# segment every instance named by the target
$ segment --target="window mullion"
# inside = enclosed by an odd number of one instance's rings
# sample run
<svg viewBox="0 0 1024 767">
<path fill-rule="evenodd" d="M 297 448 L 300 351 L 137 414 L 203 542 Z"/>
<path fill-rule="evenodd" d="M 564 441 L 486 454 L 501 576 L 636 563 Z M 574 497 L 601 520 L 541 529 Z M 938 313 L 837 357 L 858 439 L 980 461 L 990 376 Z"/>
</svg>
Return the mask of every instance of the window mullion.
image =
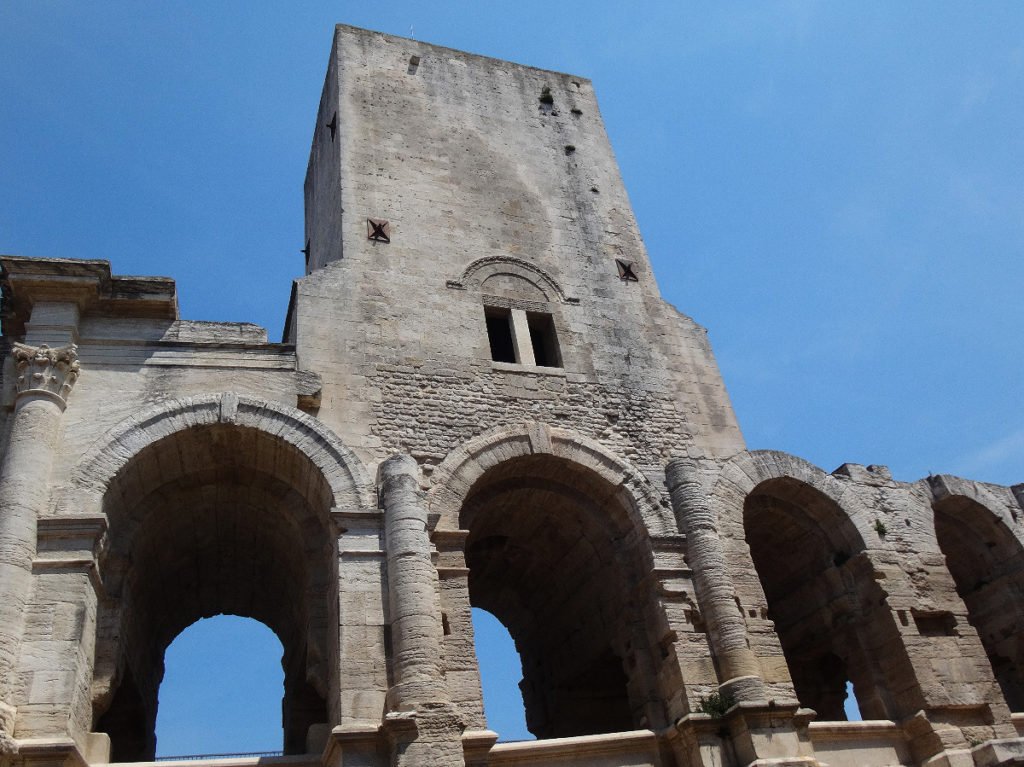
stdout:
<svg viewBox="0 0 1024 767">
<path fill-rule="evenodd" d="M 531 340 L 527 316 L 525 310 L 512 309 L 512 333 L 516 351 L 517 360 L 521 365 L 536 366 L 536 361 Z"/>
</svg>

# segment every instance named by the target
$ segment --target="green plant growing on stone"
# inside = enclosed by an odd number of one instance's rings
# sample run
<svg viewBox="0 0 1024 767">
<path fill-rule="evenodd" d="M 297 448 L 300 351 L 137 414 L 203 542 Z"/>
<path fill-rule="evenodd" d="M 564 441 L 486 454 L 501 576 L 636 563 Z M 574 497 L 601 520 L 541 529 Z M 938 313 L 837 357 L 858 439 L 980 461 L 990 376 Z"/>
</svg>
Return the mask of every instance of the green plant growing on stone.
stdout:
<svg viewBox="0 0 1024 767">
<path fill-rule="evenodd" d="M 716 691 L 705 697 L 701 697 L 698 707 L 699 712 L 712 716 L 714 718 L 720 718 L 735 704 L 735 700 L 731 694 L 723 694 Z"/>
<path fill-rule="evenodd" d="M 880 520 L 876 519 L 875 523 L 874 528 L 876 532 L 880 538 L 885 538 L 888 531 L 884 523 Z"/>
<path fill-rule="evenodd" d="M 550 87 L 544 87 L 539 97 L 539 101 L 543 104 L 550 105 L 554 103 L 554 99 L 550 91 Z"/>
</svg>

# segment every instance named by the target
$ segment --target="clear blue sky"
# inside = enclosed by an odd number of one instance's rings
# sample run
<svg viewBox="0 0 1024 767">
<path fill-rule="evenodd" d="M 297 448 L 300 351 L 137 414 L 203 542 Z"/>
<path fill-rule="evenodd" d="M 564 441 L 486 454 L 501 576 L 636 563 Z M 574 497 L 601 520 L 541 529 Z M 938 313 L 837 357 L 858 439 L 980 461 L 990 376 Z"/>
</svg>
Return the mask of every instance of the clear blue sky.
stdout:
<svg viewBox="0 0 1024 767">
<path fill-rule="evenodd" d="M 184 318 L 257 322 L 279 339 L 291 280 L 302 273 L 302 183 L 334 22 L 344 22 L 435 43 L 589 77 L 593 83 L 663 294 L 708 330 L 749 446 L 790 451 L 830 471 L 845 461 L 887 464 L 902 481 L 945 471 L 1005 485 L 1024 481 L 1024 304 L 1024 14 L 1019 3 L 887 2 L 587 2 L 163 3 L 7 0 L 0 10 L 0 251 L 32 256 L 108 258 L 118 273 L 175 276 Z"/>
</svg>

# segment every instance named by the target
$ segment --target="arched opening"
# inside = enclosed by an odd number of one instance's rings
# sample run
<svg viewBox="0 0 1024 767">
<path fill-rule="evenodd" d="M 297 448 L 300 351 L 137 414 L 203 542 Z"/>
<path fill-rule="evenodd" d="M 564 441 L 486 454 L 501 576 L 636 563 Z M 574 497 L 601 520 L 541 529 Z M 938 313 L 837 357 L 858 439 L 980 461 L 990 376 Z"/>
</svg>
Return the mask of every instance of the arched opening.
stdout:
<svg viewBox="0 0 1024 767">
<path fill-rule="evenodd" d="M 847 720 L 846 701 L 851 682 L 859 712 L 871 719 L 896 718 L 885 682 L 886 676 L 903 674 L 891 648 L 901 646 L 883 594 L 872 579 L 872 568 L 861 554 L 865 544 L 846 514 L 826 495 L 795 479 L 784 477 L 761 482 L 747 497 L 744 507 L 744 532 L 799 701 L 817 712 L 819 720 Z"/>
<path fill-rule="evenodd" d="M 156 730 L 158 758 L 184 755 L 279 751 L 283 740 L 281 725 L 281 706 L 284 680 L 281 664 L 283 647 L 269 627 L 251 619 L 222 615 L 196 621 L 172 641 L 164 655 L 165 674 L 160 686 Z"/>
<path fill-rule="evenodd" d="M 175 636 L 197 620 L 222 613 L 252 618 L 268 626 L 283 644 L 284 690 L 282 721 L 285 753 L 305 753 L 307 732 L 312 725 L 327 722 L 327 672 L 323 662 L 328 641 L 329 607 L 334 585 L 330 569 L 334 544 L 327 518 L 332 493 L 321 473 L 293 445 L 259 430 L 220 423 L 179 431 L 140 450 L 115 476 L 104 495 L 104 509 L 110 522 L 109 543 L 99 565 L 111 600 L 101 611 L 97 655 L 96 729 L 110 734 L 113 761 L 148 760 L 154 758 L 158 692 L 164 669 L 164 652 Z"/>
<path fill-rule="evenodd" d="M 1008 706 L 1015 712 L 1024 711 L 1024 587 L 1024 551 L 1014 536 L 994 514 L 976 501 L 962 496 L 950 496 L 934 504 L 936 536 L 959 594 L 966 606 L 970 623 L 977 631 Z"/>
<path fill-rule="evenodd" d="M 514 642 L 506 627 L 492 614 L 480 608 L 472 608 L 472 622 L 486 718 L 490 729 L 498 733 L 500 741 L 530 740 L 532 736 L 526 725 L 525 710 L 519 684 L 522 677 L 522 664 Z"/>
<path fill-rule="evenodd" d="M 469 531 L 466 549 L 471 604 L 492 613 L 508 628 L 521 657 L 523 678 L 520 683 L 529 731 L 539 739 L 665 726 L 664 707 L 652 686 L 657 676 L 653 649 L 645 627 L 652 610 L 641 587 L 643 531 L 632 524 L 618 487 L 574 463 L 548 454 L 513 457 L 487 471 L 471 488 L 460 512 L 460 527 Z"/>
</svg>

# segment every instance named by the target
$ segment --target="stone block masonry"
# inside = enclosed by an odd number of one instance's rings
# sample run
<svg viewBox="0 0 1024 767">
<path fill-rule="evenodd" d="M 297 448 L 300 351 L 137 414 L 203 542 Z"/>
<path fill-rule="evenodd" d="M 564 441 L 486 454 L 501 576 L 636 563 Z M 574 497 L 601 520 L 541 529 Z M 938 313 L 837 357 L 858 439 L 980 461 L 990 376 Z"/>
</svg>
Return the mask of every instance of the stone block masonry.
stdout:
<svg viewBox="0 0 1024 767">
<path fill-rule="evenodd" d="M 112 275 L 108 262 L 0 256 L 4 303 L 0 486 L 0 767 L 152 761 L 164 651 L 178 633 L 200 618 L 227 612 L 254 618 L 271 627 L 283 644 L 282 765 L 337 767 L 552 765 L 650 767 L 998 767 L 1024 763 L 1024 491 L 943 475 L 903 484 L 882 467 L 847 464 L 830 473 L 786 453 L 747 450 L 703 327 L 662 301 L 588 80 L 338 25 L 315 125 L 305 188 L 307 261 L 294 286 L 282 345 L 255 326 L 180 320 L 173 279 Z M 509 629 L 520 655 L 525 719 L 538 741 L 502 744 L 486 724 L 470 613 L 486 608 Z M 849 684 L 866 721 L 844 721 Z"/>
</svg>

